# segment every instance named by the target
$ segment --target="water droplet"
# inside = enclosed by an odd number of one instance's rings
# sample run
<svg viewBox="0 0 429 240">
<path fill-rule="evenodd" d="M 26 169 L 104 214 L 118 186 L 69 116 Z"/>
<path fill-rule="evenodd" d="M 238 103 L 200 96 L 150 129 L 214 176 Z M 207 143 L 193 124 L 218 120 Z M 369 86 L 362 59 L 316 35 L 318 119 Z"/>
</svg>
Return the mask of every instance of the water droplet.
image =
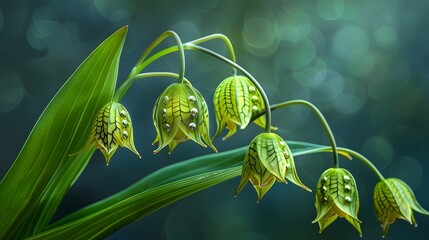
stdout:
<svg viewBox="0 0 429 240">
<path fill-rule="evenodd" d="M 166 133 L 170 132 L 171 128 L 169 124 L 165 124 L 163 128 L 165 132 L 168 132 Z"/>
<path fill-rule="evenodd" d="M 345 200 L 347 203 L 351 203 L 352 200 L 350 196 L 347 196 L 346 195 Z"/>
<path fill-rule="evenodd" d="M 192 131 L 194 131 L 196 128 L 196 124 L 194 123 L 190 123 L 189 125 L 189 129 Z"/>
<path fill-rule="evenodd" d="M 125 110 L 121 110 L 120 113 L 121 118 L 122 117 L 126 117 L 126 111 Z"/>
<path fill-rule="evenodd" d="M 347 192 L 351 190 L 351 186 L 349 185 L 345 185 L 345 189 Z"/>
<path fill-rule="evenodd" d="M 194 95 L 193 97 L 192 95 L 188 97 L 188 101 L 191 103 L 195 103 L 196 99 Z"/>
<path fill-rule="evenodd" d="M 325 197 L 323 197 L 322 199 L 321 197 L 321 202 L 322 204 L 326 204 L 328 201 L 329 200 Z"/>
<path fill-rule="evenodd" d="M 129 138 L 128 137 L 128 132 L 124 130 L 122 133 L 122 137 L 125 139 Z"/>
<path fill-rule="evenodd" d="M 249 88 L 248 88 L 250 93 L 254 93 L 256 90 L 254 86 L 249 86 Z"/>
<path fill-rule="evenodd" d="M 279 143 L 282 148 L 286 147 L 286 142 L 284 141 L 280 141 Z"/>
<path fill-rule="evenodd" d="M 254 95 L 252 97 L 252 101 L 255 102 L 257 102 L 259 100 L 258 96 Z"/>
<path fill-rule="evenodd" d="M 291 167 L 290 163 L 287 163 L 286 165 L 286 169 L 290 169 Z"/>
<path fill-rule="evenodd" d="M 128 127 L 128 121 L 126 120 L 122 120 L 122 125 L 124 128 Z"/>
<path fill-rule="evenodd" d="M 322 186 L 321 189 L 321 193 L 326 193 L 327 189 L 327 187 L 326 186 Z"/>
<path fill-rule="evenodd" d="M 322 178 L 321 181 L 322 184 L 327 182 L 327 180 L 328 180 L 326 176 Z"/>
<path fill-rule="evenodd" d="M 345 182 L 349 182 L 350 181 L 350 177 L 348 175 L 344 175 L 343 178 L 343 179 Z"/>
<path fill-rule="evenodd" d="M 252 108 L 253 111 L 255 112 L 259 111 L 259 109 L 255 104 Z"/>
<path fill-rule="evenodd" d="M 170 99 L 168 96 L 164 96 L 163 103 L 166 104 L 167 104 Z"/>
<path fill-rule="evenodd" d="M 162 109 L 162 114 L 165 118 L 167 111 L 164 107 L 164 109 Z"/>
<path fill-rule="evenodd" d="M 190 111 L 190 115 L 193 117 L 196 117 L 198 114 L 198 110 L 196 108 L 192 108 Z"/>
</svg>

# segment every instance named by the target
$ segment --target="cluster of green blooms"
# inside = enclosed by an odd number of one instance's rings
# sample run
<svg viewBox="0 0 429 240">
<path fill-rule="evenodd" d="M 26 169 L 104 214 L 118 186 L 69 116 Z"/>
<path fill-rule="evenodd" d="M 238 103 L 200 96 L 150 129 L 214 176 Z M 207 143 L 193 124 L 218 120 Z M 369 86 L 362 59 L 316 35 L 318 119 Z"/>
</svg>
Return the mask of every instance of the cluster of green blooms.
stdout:
<svg viewBox="0 0 429 240">
<path fill-rule="evenodd" d="M 217 128 L 214 139 L 220 135 L 225 127 L 229 131 L 223 139 L 227 139 L 231 137 L 237 132 L 237 128 L 245 129 L 252 121 L 259 126 L 265 127 L 265 131 L 254 138 L 249 145 L 243 162 L 241 178 L 236 193 L 240 192 L 249 181 L 256 190 L 258 201 L 262 199 L 276 181 L 283 183 L 291 182 L 307 191 L 311 192 L 310 188 L 304 185 L 298 176 L 293 155 L 286 141 L 270 130 L 276 130 L 271 124 L 270 107 L 265 94 L 262 89 L 253 77 L 238 75 L 236 73 L 221 82 L 214 93 L 213 102 Z M 183 75 L 184 70 L 178 78 L 180 82 L 172 84 L 165 89 L 158 98 L 153 109 L 153 122 L 157 135 L 153 143 L 158 143 L 158 147 L 153 153 L 157 153 L 165 147 L 169 146 L 169 154 L 180 143 L 191 140 L 204 147 L 210 146 L 217 153 L 209 132 L 209 113 L 207 104 L 203 97 Z M 328 134 L 331 139 L 332 149 L 334 153 L 334 167 L 326 170 L 320 177 L 316 187 L 315 196 L 315 204 L 317 215 L 313 222 L 318 223 L 321 232 L 339 217 L 344 218 L 354 226 L 361 236 L 362 234 L 358 217 L 359 201 L 357 186 L 353 176 L 349 171 L 338 166 L 338 153 L 329 126 L 325 124 Z M 124 106 L 117 102 L 113 101 L 104 106 L 96 116 L 86 149 L 94 146 L 102 151 L 108 165 L 118 146 L 126 147 L 140 157 L 134 145 L 132 124 L 130 116 Z M 376 168 L 371 168 L 379 175 L 380 181 L 375 188 L 373 197 L 376 215 L 383 229 L 383 235 L 386 235 L 389 227 L 396 219 L 403 219 L 416 225 L 412 210 L 428 215 L 429 213 L 419 205 L 411 189 L 401 180 L 392 178 L 386 179 L 380 174 Z M 369 166 L 373 166 L 367 159 L 357 156 Z M 211 53 L 225 62 L 229 63 L 230 61 Z M 324 119 L 320 112 L 316 111 L 320 120 Z M 240 68 L 233 61 L 233 68 Z"/>
</svg>

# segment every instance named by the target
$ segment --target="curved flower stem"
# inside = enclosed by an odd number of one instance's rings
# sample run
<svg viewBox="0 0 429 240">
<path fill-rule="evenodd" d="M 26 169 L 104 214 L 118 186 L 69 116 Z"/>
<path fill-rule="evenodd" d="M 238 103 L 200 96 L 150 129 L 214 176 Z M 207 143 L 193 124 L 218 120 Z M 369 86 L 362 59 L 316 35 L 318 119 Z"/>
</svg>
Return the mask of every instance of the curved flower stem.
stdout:
<svg viewBox="0 0 429 240">
<path fill-rule="evenodd" d="M 338 152 L 336 142 L 333 134 L 328 123 L 327 122 L 325 118 L 318 108 L 311 103 L 307 101 L 303 100 L 290 100 L 292 101 L 288 101 L 277 104 L 272 105 L 268 108 L 266 109 L 275 110 L 292 105 L 303 105 L 311 109 L 315 114 L 318 118 L 319 120 L 322 124 L 329 139 L 332 149 L 334 160 L 334 167 L 338 168 L 339 167 L 339 163 Z M 260 117 L 260 115 L 256 115 L 252 120 Z M 262 115 L 263 113 L 264 112 L 260 113 Z"/>
<path fill-rule="evenodd" d="M 152 77 L 169 77 L 177 79 L 181 78 L 180 77 L 180 75 L 176 73 L 168 72 L 149 72 L 147 73 L 143 73 L 134 75 L 131 79 L 130 77 L 130 81 L 134 82 L 135 80 L 140 79 Z M 115 95 L 114 101 L 119 102 L 121 99 L 123 95 Z M 118 90 L 119 93 L 121 89 L 124 85 L 122 85 Z M 183 77 L 184 82 L 185 81 L 189 81 L 187 79 Z"/>
<path fill-rule="evenodd" d="M 206 48 L 192 44 L 185 44 L 183 48 L 191 50 L 196 50 L 212 56 L 232 66 L 241 72 L 252 81 L 252 82 L 257 88 L 261 94 L 262 97 L 264 102 L 265 106 L 270 106 L 268 98 L 263 89 L 256 79 L 248 72 L 242 67 L 236 63 L 222 56 L 217 53 L 210 50 Z M 270 108 L 266 108 L 265 114 L 266 118 L 265 132 L 270 134 L 271 130 L 271 110 Z"/>
<path fill-rule="evenodd" d="M 135 66 L 122 85 L 118 89 L 115 94 L 114 99 L 121 99 L 122 97 L 136 79 L 135 80 L 134 76 L 142 71 L 146 67 L 156 60 L 164 56 L 177 51 L 183 52 L 183 46 L 187 44 L 200 44 L 212 40 L 219 39 L 223 41 L 227 47 L 232 61 L 235 62 L 235 55 L 233 47 L 229 39 L 225 35 L 221 34 L 214 34 L 199 38 L 184 44 L 182 44 L 176 33 L 171 31 L 167 31 L 156 39 L 143 53 L 137 62 Z M 162 50 L 149 57 L 148 56 L 151 51 L 164 39 L 169 36 L 170 32 L 174 38 L 175 34 L 177 37 L 176 41 L 177 46 L 173 46 Z M 236 70 L 233 66 L 233 72 L 236 76 Z M 184 67 L 183 68 L 183 76 L 184 74 Z M 184 65 L 184 60 L 182 64 Z M 162 35 L 167 34 L 164 36 Z"/>
<path fill-rule="evenodd" d="M 348 153 L 352 156 L 353 156 L 360 160 L 368 167 L 374 172 L 381 181 L 384 180 L 384 176 L 381 173 L 370 160 L 369 161 L 366 157 L 359 153 L 350 149 L 341 147 L 337 150 Z"/>
<path fill-rule="evenodd" d="M 174 38 L 176 42 L 176 51 L 179 50 L 181 66 L 180 67 L 180 74 L 177 82 L 183 82 L 185 71 L 185 57 L 182 43 L 179 37 L 175 32 L 171 31 L 166 31 L 156 38 L 145 50 L 140 57 L 130 73 L 124 82 L 118 89 L 115 93 L 114 99 L 120 99 L 125 93 L 129 88 L 135 80 L 134 76 L 135 76 L 143 70 L 142 64 L 147 57 L 154 48 L 158 45 L 166 38 L 170 36 Z"/>
<path fill-rule="evenodd" d="M 147 57 L 154 48 L 162 42 L 165 38 L 169 37 L 169 36 L 174 38 L 179 51 L 181 64 L 180 71 L 179 82 L 180 80 L 180 83 L 184 76 L 185 72 L 185 58 L 184 54 L 183 45 L 181 41 L 179 36 L 173 31 L 167 31 L 163 33 L 162 33 L 158 38 L 154 40 L 142 54 L 138 60 L 135 66 L 130 74 L 131 77 L 139 72 L 140 72 L 139 67 L 142 63 Z"/>
<path fill-rule="evenodd" d="M 221 34 L 213 34 L 195 40 L 185 44 L 193 44 L 197 45 L 204 42 L 215 39 L 219 39 L 225 42 L 226 45 L 230 54 L 230 60 L 234 62 L 236 62 L 235 53 L 232 44 L 229 39 L 225 35 Z M 237 70 L 234 66 L 233 68 L 233 75 L 235 75 L 237 74 Z"/>
</svg>

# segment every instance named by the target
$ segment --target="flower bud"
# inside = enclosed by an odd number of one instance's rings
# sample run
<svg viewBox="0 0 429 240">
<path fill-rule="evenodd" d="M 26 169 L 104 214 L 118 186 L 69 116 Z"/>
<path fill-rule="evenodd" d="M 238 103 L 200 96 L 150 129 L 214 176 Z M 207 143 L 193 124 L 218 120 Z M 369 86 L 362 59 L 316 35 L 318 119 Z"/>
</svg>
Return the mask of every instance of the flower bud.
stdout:
<svg viewBox="0 0 429 240">
<path fill-rule="evenodd" d="M 111 158 L 119 146 L 128 148 L 140 158 L 140 156 L 134 145 L 132 124 L 130 116 L 128 112 L 122 104 L 115 102 L 109 102 L 99 111 L 94 122 L 90 135 L 84 150 L 94 146 L 99 149 L 100 149 L 106 160 L 106 165 L 109 165 Z"/>
<path fill-rule="evenodd" d="M 317 184 L 317 188 L 315 202 L 317 212 L 317 216 L 313 223 L 319 222 L 320 232 L 321 232 L 339 217 L 344 218 L 354 226 L 361 236 L 362 234 L 360 226 L 361 221 L 357 217 L 359 206 L 359 201 L 358 192 L 354 178 L 346 169 L 338 168 L 331 168 L 323 172 Z"/>
<path fill-rule="evenodd" d="M 309 188 L 304 185 L 298 177 L 295 166 L 292 153 L 285 141 L 281 137 L 274 133 L 261 133 L 252 140 L 247 151 L 244 161 L 240 183 L 237 190 L 237 194 L 242 190 L 249 180 L 254 187 L 258 195 L 258 201 L 260 201 L 276 180 L 280 182 L 286 183 L 286 179 L 306 190 L 311 191 Z"/>
<path fill-rule="evenodd" d="M 183 83 L 175 83 L 166 88 L 158 98 L 153 109 L 153 122 L 157 132 L 157 136 L 153 143 L 154 144 L 158 142 L 159 146 L 153 153 L 156 153 L 166 146 L 169 145 L 169 154 L 180 143 L 190 139 L 204 147 L 208 145 L 216 152 L 217 152 L 211 141 L 209 134 L 209 117 L 207 105 L 203 97 L 186 79 Z M 203 139 L 205 143 L 203 143 L 201 139 Z"/>
<path fill-rule="evenodd" d="M 253 116 L 256 116 L 259 112 L 265 108 L 262 96 L 258 89 L 255 86 L 246 76 L 231 76 L 222 81 L 215 91 L 213 102 L 214 102 L 215 111 L 217 126 L 217 131 L 215 135 L 215 139 L 222 131 L 224 126 L 229 130 L 228 134 L 222 139 L 224 140 L 230 137 L 236 133 L 238 124 L 242 130 L 249 124 Z M 265 117 L 263 115 L 254 121 L 258 126 L 265 127 Z M 273 129 L 277 129 L 274 126 Z"/>
<path fill-rule="evenodd" d="M 393 178 L 389 178 L 378 182 L 374 189 L 374 196 L 373 198 L 376 216 L 380 223 L 383 230 L 383 237 L 386 235 L 390 224 L 394 223 L 396 219 L 403 219 L 417 227 L 417 224 L 413 214 L 413 210 L 429 216 L 429 212 L 422 207 L 418 203 L 412 190 L 406 183 L 399 179 Z"/>
</svg>

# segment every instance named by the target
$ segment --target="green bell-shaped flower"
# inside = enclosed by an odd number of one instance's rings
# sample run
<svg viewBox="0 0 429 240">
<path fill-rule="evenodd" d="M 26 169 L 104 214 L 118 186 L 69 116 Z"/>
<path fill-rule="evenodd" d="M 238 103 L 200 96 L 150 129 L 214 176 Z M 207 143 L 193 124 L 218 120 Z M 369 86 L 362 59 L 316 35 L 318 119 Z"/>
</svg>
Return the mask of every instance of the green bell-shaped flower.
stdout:
<svg viewBox="0 0 429 240">
<path fill-rule="evenodd" d="M 417 224 L 413 214 L 413 210 L 429 216 L 429 212 L 422 207 L 418 202 L 413 192 L 409 186 L 400 179 L 393 178 L 389 178 L 381 181 L 375 186 L 373 199 L 375 208 L 375 212 L 383 230 L 383 237 L 387 234 L 390 224 L 394 223 L 396 219 L 403 219 L 417 227 Z"/>
<path fill-rule="evenodd" d="M 362 234 L 360 224 L 361 222 L 357 216 L 359 208 L 359 198 L 356 183 L 351 173 L 345 169 L 339 168 L 331 168 L 323 172 L 317 184 L 317 188 L 315 202 L 317 212 L 317 216 L 312 223 L 319 222 L 320 232 L 321 232 L 337 219 L 337 217 L 344 218 L 354 226 L 361 236 Z"/>
<path fill-rule="evenodd" d="M 220 135 L 225 125 L 229 132 L 223 139 L 224 140 L 230 137 L 236 133 L 238 124 L 242 130 L 249 124 L 252 118 L 265 108 L 261 94 L 252 82 L 246 76 L 231 76 L 222 81 L 215 91 L 213 100 L 215 111 L 217 126 L 217 131 L 214 138 Z M 258 126 L 265 127 L 265 117 L 261 116 L 254 121 Z M 274 130 L 277 128 L 273 127 L 271 128 Z"/>
<path fill-rule="evenodd" d="M 175 83 L 166 88 L 158 98 L 153 109 L 153 122 L 157 132 L 157 136 L 153 143 L 154 144 L 158 142 L 159 146 L 153 153 L 157 153 L 163 148 L 168 145 L 169 147 L 169 154 L 180 143 L 190 139 L 206 148 L 208 144 L 216 153 L 217 151 L 211 141 L 209 134 L 209 117 L 207 105 L 202 95 L 191 85 L 189 81 L 185 80 L 183 83 Z M 203 139 L 205 143 L 203 143 L 201 139 Z"/>
<path fill-rule="evenodd" d="M 259 202 L 276 180 L 287 184 L 286 179 L 306 190 L 312 191 L 302 183 L 297 174 L 291 150 L 283 139 L 275 133 L 261 133 L 252 140 L 245 156 L 240 183 L 236 191 L 236 195 L 242 190 L 249 180 L 256 190 L 258 197 Z"/>
<path fill-rule="evenodd" d="M 95 120 L 87 143 L 82 151 L 90 148 L 94 146 L 99 149 L 100 149 L 106 160 L 106 165 L 109 165 L 111 158 L 119 146 L 128 148 L 140 158 L 140 156 L 136 149 L 134 143 L 132 122 L 129 113 L 122 104 L 115 102 L 110 102 L 102 107 L 98 113 Z"/>
</svg>

